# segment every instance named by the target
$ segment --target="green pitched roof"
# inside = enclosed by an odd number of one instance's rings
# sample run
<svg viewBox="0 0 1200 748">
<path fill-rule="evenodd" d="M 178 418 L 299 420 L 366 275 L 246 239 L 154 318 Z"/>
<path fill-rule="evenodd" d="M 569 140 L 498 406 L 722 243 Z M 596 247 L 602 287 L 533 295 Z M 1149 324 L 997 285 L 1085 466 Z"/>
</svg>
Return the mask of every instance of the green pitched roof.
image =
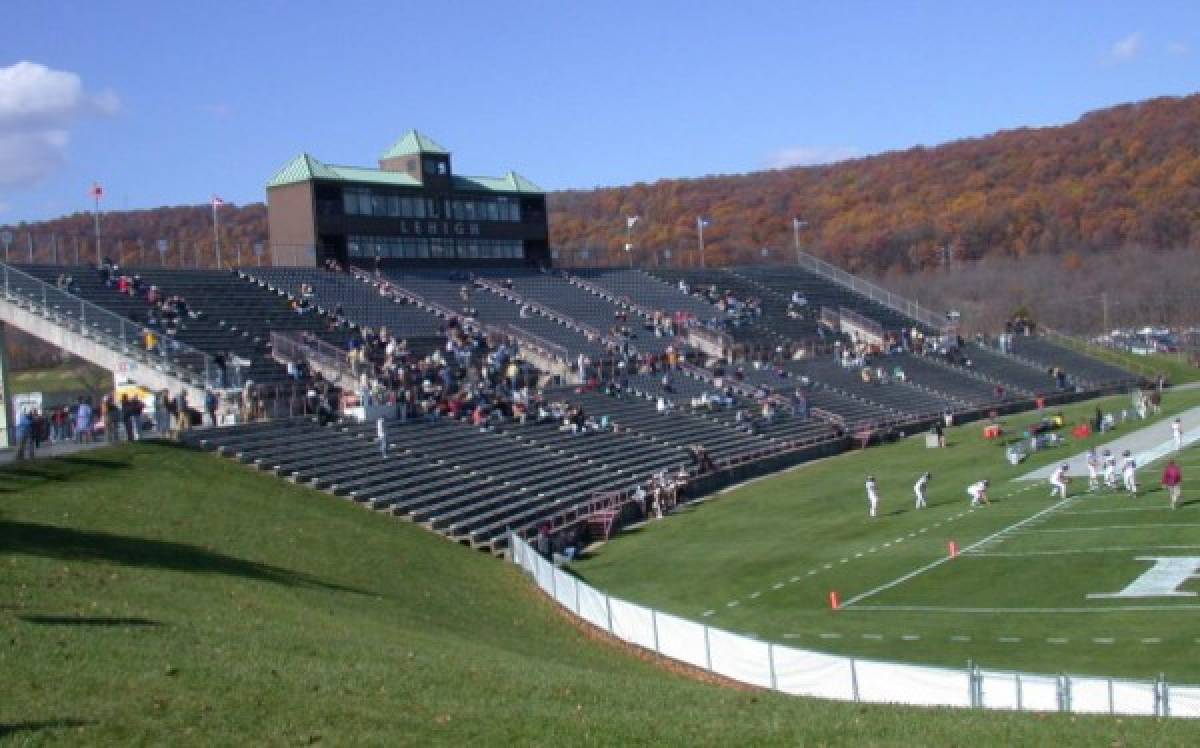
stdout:
<svg viewBox="0 0 1200 748">
<path fill-rule="evenodd" d="M 321 178 L 328 179 L 338 179 L 337 174 L 329 167 L 306 153 L 302 153 L 293 159 L 276 173 L 268 183 L 268 187 L 279 186 Z"/>
<path fill-rule="evenodd" d="M 409 131 L 394 144 L 381 156 L 381 161 L 407 155 L 423 153 L 448 155 L 448 151 L 430 138 L 413 129 Z"/>
<path fill-rule="evenodd" d="M 544 192 L 540 187 L 528 179 L 510 170 L 504 177 L 479 177 L 453 176 L 454 189 L 461 190 L 479 189 L 489 191 L 512 192 L 543 194 Z"/>
<path fill-rule="evenodd" d="M 316 180 L 323 180 L 407 187 L 422 187 L 420 180 L 408 173 L 370 168 L 325 164 L 305 152 L 293 159 L 276 173 L 267 184 L 268 188 Z M 456 190 L 540 194 L 545 192 L 533 182 L 514 172 L 510 171 L 502 177 L 477 177 L 453 176 L 453 185 Z"/>
</svg>

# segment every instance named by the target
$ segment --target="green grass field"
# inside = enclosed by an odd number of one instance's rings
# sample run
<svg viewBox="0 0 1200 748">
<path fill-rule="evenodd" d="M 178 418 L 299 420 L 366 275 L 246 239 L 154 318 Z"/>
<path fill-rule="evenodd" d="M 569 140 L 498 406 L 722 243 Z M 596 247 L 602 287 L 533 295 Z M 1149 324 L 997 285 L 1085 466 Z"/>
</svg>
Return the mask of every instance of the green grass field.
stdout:
<svg viewBox="0 0 1200 748">
<path fill-rule="evenodd" d="M 1191 745 L 1196 725 L 1178 721 L 909 709 L 822 702 L 698 683 L 586 635 L 562 615 L 512 566 L 445 541 L 421 529 L 205 454 L 171 446 L 140 443 L 0 470 L 0 742 L 22 745 L 292 745 L 299 744 L 462 745 L 731 745 L 1118 744 Z M 643 570 L 647 575 L 686 570 L 667 554 Z M 684 522 L 669 522 L 644 533 L 649 538 Z M 712 514 L 707 508 L 687 518 L 686 525 Z M 704 590 L 694 579 L 687 585 L 697 597 Z"/>
<path fill-rule="evenodd" d="M 1161 672 L 1176 683 L 1200 683 L 1200 632 L 1194 626 L 1200 607 L 1198 598 L 1097 599 L 1088 594 L 1118 592 L 1153 565 L 1138 556 L 1200 556 L 1200 489 L 1186 488 L 1183 508 L 1172 512 L 1158 481 L 1162 465 L 1143 466 L 1139 480 L 1150 491 L 1136 500 L 1122 493 L 1078 497 L 1062 505 L 1050 499 L 1048 483 L 1015 480 L 1018 476 L 1102 442 L 1099 436 L 1041 452 L 1015 468 L 1004 462 L 1002 446 L 982 439 L 980 423 L 949 430 L 950 449 L 928 451 L 919 436 L 882 448 L 846 454 L 738 488 L 662 522 L 653 522 L 617 538 L 574 566 L 590 583 L 620 597 L 723 628 L 798 647 L 903 661 L 963 666 L 969 659 L 985 667 L 1150 678 Z M 964 487 L 985 476 L 991 480 L 993 505 L 971 511 Z M 1200 404 L 1200 392 L 1168 392 L 1159 428 L 1167 439 L 1166 413 Z M 912 485 L 923 470 L 934 472 L 929 509 L 914 510 Z M 868 472 L 877 476 L 882 496 L 881 517 L 868 518 L 863 479 Z M 1200 476 L 1200 449 L 1188 449 L 1182 455 L 1185 476 Z M 1095 411 L 1095 402 L 1063 409 L 1070 423 Z M 1009 433 L 1038 418 L 1033 413 L 1005 418 Z M 837 613 L 829 607 L 828 593 L 836 590 L 845 604 Z M 949 560 L 950 540 L 966 553 Z M 1200 591 L 1200 578 L 1183 586 L 1184 591 Z M 1086 477 L 1075 478 L 1073 491 L 1086 488 Z M 1129 401 L 1123 396 L 1110 401 L 1119 408 Z"/>
</svg>

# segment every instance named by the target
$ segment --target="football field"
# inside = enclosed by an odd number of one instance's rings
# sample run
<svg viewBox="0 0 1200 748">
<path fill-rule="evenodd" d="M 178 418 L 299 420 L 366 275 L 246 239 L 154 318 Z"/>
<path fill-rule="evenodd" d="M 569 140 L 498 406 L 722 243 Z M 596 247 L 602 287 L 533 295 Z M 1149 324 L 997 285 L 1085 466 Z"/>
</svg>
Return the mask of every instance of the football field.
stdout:
<svg viewBox="0 0 1200 748">
<path fill-rule="evenodd" d="M 1200 392 L 1169 392 L 1162 416 L 1039 453 L 1015 468 L 1004 461 L 1004 446 L 982 439 L 980 423 L 953 429 L 947 450 L 927 450 L 919 436 L 885 447 L 843 455 L 739 487 L 667 520 L 648 524 L 614 540 L 574 566 L 577 573 L 611 594 L 722 628 L 804 648 L 885 659 L 952 665 L 973 661 L 985 667 L 1149 678 L 1163 672 L 1173 682 L 1200 682 L 1200 466 L 1200 445 L 1173 451 L 1168 420 L 1200 403 Z M 1086 476 L 1074 476 L 1067 499 L 1051 498 L 1047 481 L 1027 478 L 1033 470 L 1065 461 L 1090 447 L 1108 445 L 1158 460 L 1139 464 L 1139 496 L 1107 489 L 1088 493 Z M 1182 505 L 1173 511 L 1158 479 L 1168 456 L 1180 462 L 1185 477 Z M 992 505 L 970 508 L 964 487 L 984 477 L 991 481 Z M 912 484 L 925 469 L 934 472 L 928 509 L 913 508 Z M 867 517 L 863 479 L 875 474 L 883 499 L 879 518 Z M 1016 435 L 1041 415 L 1032 413 L 1006 417 L 1005 432 Z M 1061 409 L 1069 425 L 1096 410 L 1096 402 Z M 1126 396 L 1100 401 L 1107 409 L 1124 407 Z M 1200 425 L 1199 412 L 1183 416 L 1188 431 Z"/>
</svg>

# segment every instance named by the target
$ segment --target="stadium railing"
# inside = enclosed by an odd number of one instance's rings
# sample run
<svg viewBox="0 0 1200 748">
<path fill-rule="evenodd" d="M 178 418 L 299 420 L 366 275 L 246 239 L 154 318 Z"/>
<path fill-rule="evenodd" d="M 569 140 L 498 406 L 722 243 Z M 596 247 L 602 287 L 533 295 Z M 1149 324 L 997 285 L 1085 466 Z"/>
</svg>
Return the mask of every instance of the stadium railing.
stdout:
<svg viewBox="0 0 1200 748">
<path fill-rule="evenodd" d="M 902 297 L 805 252 L 797 250 L 797 257 L 799 266 L 824 277 L 840 285 L 939 331 L 946 332 L 952 327 L 946 320 L 930 310 L 921 308 L 919 303 Z"/>
<path fill-rule="evenodd" d="M 193 386 L 218 387 L 218 367 L 213 357 L 157 330 L 146 327 L 4 263 L 0 263 L 4 299 L 35 309 L 44 319 L 97 341 L 106 347 L 128 357 L 137 359 Z M 241 386 L 236 379 L 236 367 L 231 371 L 226 367 L 226 389 Z M 150 334 L 157 342 L 154 350 L 147 350 L 144 343 Z"/>
<path fill-rule="evenodd" d="M 523 569 L 550 598 L 582 620 L 626 642 L 693 667 L 749 685 L 795 695 L 852 702 L 1038 712 L 1200 718 L 1200 686 L 1169 684 L 1162 678 L 1139 680 L 1086 676 L 1037 674 L 987 669 L 971 664 L 961 669 L 886 662 L 792 648 L 732 633 L 606 595 L 546 560 L 514 533 L 510 538 L 511 560 Z"/>
</svg>

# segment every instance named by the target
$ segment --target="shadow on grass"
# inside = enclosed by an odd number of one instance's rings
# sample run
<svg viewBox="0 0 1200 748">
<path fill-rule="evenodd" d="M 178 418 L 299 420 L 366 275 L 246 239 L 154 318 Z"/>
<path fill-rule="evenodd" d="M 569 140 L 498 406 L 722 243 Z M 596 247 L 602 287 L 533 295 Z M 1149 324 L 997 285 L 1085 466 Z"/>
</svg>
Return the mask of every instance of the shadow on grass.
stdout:
<svg viewBox="0 0 1200 748">
<path fill-rule="evenodd" d="M 10 520 L 0 520 L 0 552 L 14 553 L 77 561 L 100 560 L 136 567 L 157 568 L 181 572 L 226 574 L 291 586 L 306 586 L 362 594 L 369 594 L 362 590 L 326 582 L 309 575 L 265 564 L 248 561 L 187 544 L 126 536 Z"/>
<path fill-rule="evenodd" d="M 93 725 L 94 721 L 74 719 L 61 719 L 32 722 L 6 723 L 0 723 L 0 740 L 21 733 L 34 733 L 46 730 L 52 730 L 78 728 Z"/>
<path fill-rule="evenodd" d="M 40 615 L 34 614 L 30 615 L 18 615 L 18 619 L 27 623 L 42 625 L 63 625 L 109 627 L 154 627 L 163 626 L 161 622 L 150 619 L 135 617 L 104 617 Z"/>
<path fill-rule="evenodd" d="M 101 471 L 129 470 L 132 466 L 130 461 L 111 457 L 91 456 L 87 454 L 76 453 L 68 455 L 9 464 L 0 469 L 0 493 L 9 493 L 26 491 L 46 483 L 61 483 L 85 480 L 96 475 Z"/>
</svg>

